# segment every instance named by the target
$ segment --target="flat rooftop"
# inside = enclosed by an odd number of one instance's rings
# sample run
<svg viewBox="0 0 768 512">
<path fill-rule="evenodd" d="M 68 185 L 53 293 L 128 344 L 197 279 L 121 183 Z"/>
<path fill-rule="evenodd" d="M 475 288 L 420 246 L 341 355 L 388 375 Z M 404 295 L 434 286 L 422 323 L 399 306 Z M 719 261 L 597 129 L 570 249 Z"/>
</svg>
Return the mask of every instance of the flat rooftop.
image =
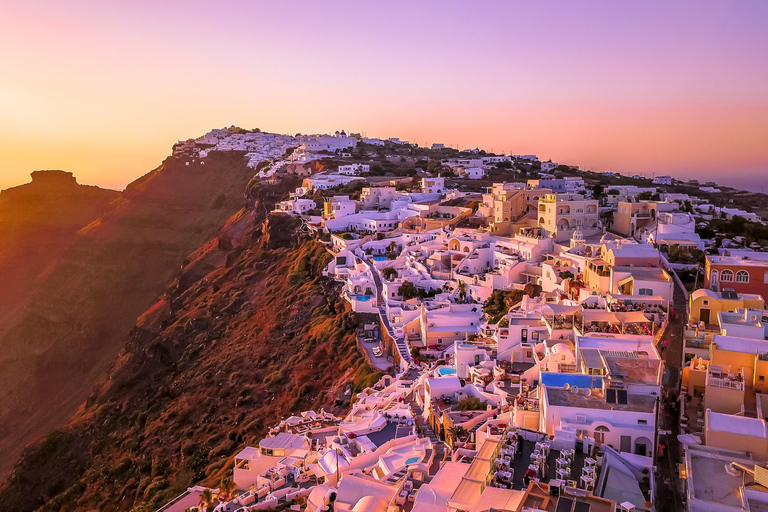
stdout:
<svg viewBox="0 0 768 512">
<path fill-rule="evenodd" d="M 545 391 L 547 399 L 547 403 L 552 406 L 571 407 L 589 409 L 612 410 L 631 412 L 652 413 L 655 405 L 655 396 L 643 395 L 627 394 L 627 404 L 611 403 L 606 403 L 602 390 L 592 389 L 590 396 L 585 396 L 581 391 L 577 392 L 556 387 L 546 387 Z"/>
</svg>

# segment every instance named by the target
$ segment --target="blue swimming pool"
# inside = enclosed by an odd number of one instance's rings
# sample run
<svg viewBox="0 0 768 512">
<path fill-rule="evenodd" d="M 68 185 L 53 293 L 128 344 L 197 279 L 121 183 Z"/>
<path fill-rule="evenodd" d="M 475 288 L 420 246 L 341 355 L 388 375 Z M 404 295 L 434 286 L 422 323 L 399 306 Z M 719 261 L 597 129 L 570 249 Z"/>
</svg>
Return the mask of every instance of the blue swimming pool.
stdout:
<svg viewBox="0 0 768 512">
<path fill-rule="evenodd" d="M 580 388 L 602 388 L 602 377 L 579 374 L 575 374 L 551 372 L 541 372 L 541 383 L 547 386 L 556 387 L 563 387 L 566 383 L 572 386 L 577 386 Z"/>
<path fill-rule="evenodd" d="M 456 373 L 456 371 L 454 368 L 444 367 L 439 367 L 437 371 L 440 376 L 452 375 Z"/>
<path fill-rule="evenodd" d="M 372 258 L 373 260 L 378 262 L 381 261 L 386 261 L 387 259 L 387 257 L 383 256 L 373 256 Z"/>
<path fill-rule="evenodd" d="M 417 463 L 421 461 L 421 458 L 419 457 L 409 457 L 405 462 L 406 465 L 409 465 Z"/>
<path fill-rule="evenodd" d="M 369 301 L 371 298 L 371 296 L 369 295 L 356 295 L 358 296 L 353 296 L 354 299 L 358 301 L 365 302 Z"/>
</svg>

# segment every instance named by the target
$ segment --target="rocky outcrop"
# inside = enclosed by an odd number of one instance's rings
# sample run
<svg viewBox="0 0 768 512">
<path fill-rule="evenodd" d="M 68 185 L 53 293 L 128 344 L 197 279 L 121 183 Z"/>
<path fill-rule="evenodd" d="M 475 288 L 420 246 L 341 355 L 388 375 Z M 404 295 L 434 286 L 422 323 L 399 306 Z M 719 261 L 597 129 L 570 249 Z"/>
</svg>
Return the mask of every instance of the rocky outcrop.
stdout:
<svg viewBox="0 0 768 512">
<path fill-rule="evenodd" d="M 0 476 L 5 475 L 26 444 L 37 436 L 66 422 L 90 394 L 93 385 L 117 355 L 139 315 L 156 303 L 190 252 L 214 238 L 228 218 L 244 206 L 244 187 L 253 174 L 242 153 L 212 153 L 203 165 L 173 158 L 129 186 L 124 194 L 110 192 L 109 204 L 94 217 L 80 219 L 72 225 L 70 239 L 53 261 L 39 262 L 39 274 L 26 283 L 24 306 L 0 322 L 0 430 Z M 0 217 L 9 201 L 19 206 L 14 211 L 39 211 L 41 215 L 25 213 L 26 217 L 50 222 L 66 216 L 61 212 L 79 211 L 69 193 L 58 193 L 59 203 L 52 203 L 49 210 L 31 208 L 38 203 L 41 189 L 74 190 L 77 194 L 94 193 L 93 188 L 74 184 L 67 173 L 36 173 L 32 182 L 0 196 Z M 24 260 L 46 251 L 50 236 L 22 236 L 25 244 L 13 252 L 15 260 L 11 272 Z M 5 287 L 0 296 L 9 297 Z"/>
<path fill-rule="evenodd" d="M 153 511 L 192 483 L 213 484 L 231 470 L 233 455 L 247 443 L 252 444 L 284 415 L 334 402 L 334 387 L 354 380 L 364 387 L 376 378 L 355 348 L 356 323 L 335 283 L 320 276 L 331 256 L 322 245 L 300 234 L 296 220 L 272 215 L 266 223 L 254 214 L 249 229 L 235 236 L 249 217 L 240 211 L 226 225 L 233 246 L 230 250 L 210 241 L 186 257 L 179 276 L 188 276 L 182 287 L 177 280 L 156 303 L 140 316 L 121 352 L 87 401 L 87 405 L 67 426 L 47 436 L 44 441 L 29 448 L 17 464 L 5 489 L 0 492 L 0 503 L 20 512 L 36 510 L 47 502 L 46 510 Z M 276 192 L 265 189 L 258 194 L 262 200 Z M 204 260 L 212 269 L 207 273 L 199 271 Z"/>
</svg>

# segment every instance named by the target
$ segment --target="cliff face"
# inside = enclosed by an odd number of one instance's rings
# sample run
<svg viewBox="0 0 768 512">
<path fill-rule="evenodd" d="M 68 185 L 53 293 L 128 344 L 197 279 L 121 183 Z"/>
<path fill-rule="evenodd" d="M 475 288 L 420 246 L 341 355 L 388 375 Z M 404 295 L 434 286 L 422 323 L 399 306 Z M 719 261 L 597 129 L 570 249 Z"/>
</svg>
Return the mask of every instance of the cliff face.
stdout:
<svg viewBox="0 0 768 512">
<path fill-rule="evenodd" d="M 253 173 L 240 153 L 213 153 L 202 166 L 199 161 L 188 165 L 183 159 L 169 158 L 158 168 L 133 183 L 117 198 L 111 193 L 109 207 L 90 219 L 86 214 L 72 225 L 75 235 L 50 265 L 28 287 L 23 305 L 0 321 L 0 476 L 5 476 L 26 443 L 66 421 L 88 397 L 95 382 L 117 355 L 138 315 L 154 303 L 178 270 L 186 255 L 215 236 L 224 221 L 243 206 L 245 187 Z M 0 194 L 0 206 L 5 200 L 37 204 L 40 190 L 78 188 L 68 173 L 36 174 L 31 185 L 15 188 Z M 13 249 L 17 261 L 48 250 L 49 235 L 31 237 L 24 233 L 24 245 Z M 55 206 L 45 210 L 43 217 L 51 220 L 61 216 L 62 208 Z M 4 287 L 0 294 L 3 300 L 16 303 L 16 295 Z M 68 203 L 76 211 L 78 201 Z M 12 264 L 8 268 L 12 273 L 18 265 Z M 61 193 L 62 201 L 68 201 L 67 194 Z"/>
<path fill-rule="evenodd" d="M 43 442 L 29 448 L 18 462 L 5 489 L 0 494 L 0 502 L 13 510 L 50 510 L 151 511 L 195 482 L 214 484 L 231 469 L 234 454 L 248 442 L 255 443 L 268 427 L 286 415 L 332 402 L 341 383 L 353 380 L 360 387 L 376 379 L 355 348 L 355 319 L 338 294 L 338 285 L 320 276 L 330 256 L 320 243 L 302 238 L 296 218 L 272 214 L 264 225 L 258 209 L 239 212 L 228 221 L 218 237 L 193 252 L 163 297 L 140 316 L 125 347 L 89 400 L 87 406 L 68 426 L 48 435 Z M 277 197 L 274 187 L 249 187 L 252 201 L 262 205 Z"/>
<path fill-rule="evenodd" d="M 0 192 L 0 304 L 0 338 L 14 317 L 23 310 L 37 284 L 48 272 L 64 252 L 76 239 L 77 231 L 99 217 L 108 209 L 111 202 L 121 196 L 119 192 L 91 186 L 78 185 L 72 173 L 60 171 L 37 171 L 32 173 L 32 182 Z"/>
</svg>

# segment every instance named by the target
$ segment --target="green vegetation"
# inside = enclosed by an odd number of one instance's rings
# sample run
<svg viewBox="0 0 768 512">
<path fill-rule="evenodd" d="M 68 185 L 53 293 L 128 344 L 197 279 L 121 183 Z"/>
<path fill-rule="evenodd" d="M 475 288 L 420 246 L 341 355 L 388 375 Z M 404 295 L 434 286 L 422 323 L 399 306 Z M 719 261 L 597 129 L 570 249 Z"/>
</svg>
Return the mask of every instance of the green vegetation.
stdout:
<svg viewBox="0 0 768 512">
<path fill-rule="evenodd" d="M 440 291 L 436 289 L 427 290 L 415 286 L 411 281 L 405 281 L 400 286 L 397 293 L 405 300 L 409 300 L 417 297 L 423 299 L 433 297 Z"/>
<path fill-rule="evenodd" d="M 387 267 L 382 270 L 382 274 L 385 279 L 389 281 L 393 281 L 394 279 L 398 277 L 398 273 L 396 269 L 393 267 Z"/>
<path fill-rule="evenodd" d="M 487 402 L 483 401 L 476 397 L 468 397 L 459 401 L 456 406 L 454 410 L 463 411 L 482 410 L 486 410 L 487 406 Z"/>
<path fill-rule="evenodd" d="M 525 293 L 523 290 L 494 290 L 483 306 L 483 310 L 487 317 L 490 324 L 495 324 L 499 322 L 503 316 L 507 314 L 510 306 L 520 301 Z"/>
<path fill-rule="evenodd" d="M 707 227 L 697 228 L 697 233 L 703 238 L 712 239 L 719 233 L 728 238 L 732 238 L 735 236 L 743 236 L 747 244 L 756 243 L 764 246 L 768 246 L 768 227 L 761 224 L 749 221 L 743 217 L 739 216 L 735 216 L 729 220 L 713 219 Z"/>
<path fill-rule="evenodd" d="M 697 248 L 691 247 L 681 247 L 677 244 L 670 246 L 666 254 L 667 259 L 670 263 L 691 264 L 703 264 L 705 261 L 705 253 Z"/>
</svg>

